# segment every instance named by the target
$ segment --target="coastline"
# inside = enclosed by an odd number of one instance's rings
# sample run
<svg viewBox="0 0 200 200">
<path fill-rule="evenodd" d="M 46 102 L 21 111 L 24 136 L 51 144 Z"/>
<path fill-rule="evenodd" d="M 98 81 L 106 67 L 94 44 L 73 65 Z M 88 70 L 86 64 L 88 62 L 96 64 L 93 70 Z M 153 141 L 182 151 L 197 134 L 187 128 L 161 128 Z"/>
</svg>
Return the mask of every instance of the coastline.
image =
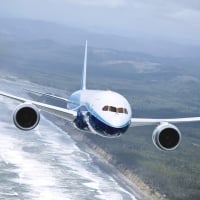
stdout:
<svg viewBox="0 0 200 200">
<path fill-rule="evenodd" d="M 90 138 L 86 136 L 90 133 L 83 133 L 79 131 L 70 123 L 53 116 L 45 115 L 45 116 L 49 120 L 53 122 L 59 127 L 67 133 L 76 143 L 79 148 L 84 151 L 88 153 L 92 156 L 94 163 L 101 169 L 107 172 L 124 188 L 129 192 L 135 196 L 138 200 L 167 200 L 167 198 L 154 189 L 149 186 L 145 183 L 132 171 L 131 170 L 121 166 L 115 166 L 115 162 L 116 162 L 112 157 L 112 155 L 111 155 L 106 152 L 100 147 L 93 142 L 92 142 Z"/>
</svg>

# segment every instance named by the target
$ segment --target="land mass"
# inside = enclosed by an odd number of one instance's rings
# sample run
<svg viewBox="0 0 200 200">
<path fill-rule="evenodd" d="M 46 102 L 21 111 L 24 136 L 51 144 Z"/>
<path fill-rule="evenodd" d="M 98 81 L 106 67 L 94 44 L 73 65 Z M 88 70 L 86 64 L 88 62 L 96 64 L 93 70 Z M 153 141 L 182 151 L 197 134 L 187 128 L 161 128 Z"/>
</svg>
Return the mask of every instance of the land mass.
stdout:
<svg viewBox="0 0 200 200">
<path fill-rule="evenodd" d="M 46 118 L 50 120 L 65 131 L 77 144 L 81 149 L 87 152 L 91 155 L 92 155 L 94 161 L 103 171 L 108 172 L 111 176 L 117 180 L 119 184 L 120 184 L 136 197 L 139 200 L 167 200 L 166 196 L 159 193 L 159 192 L 152 188 L 136 175 L 133 170 L 129 169 L 124 165 L 117 165 L 117 160 L 114 159 L 111 154 L 107 152 L 101 147 L 92 141 L 90 137 L 89 137 L 91 133 L 83 132 L 81 132 L 78 130 L 70 123 L 48 114 L 45 114 Z M 98 137 L 100 136 L 95 136 Z"/>
<path fill-rule="evenodd" d="M 110 89 L 120 93 L 127 98 L 133 108 L 133 117 L 149 117 L 162 118 L 199 116 L 200 110 L 200 70 L 199 66 L 200 60 L 198 56 L 168 57 L 158 56 L 136 51 L 122 51 L 110 48 L 102 48 L 89 45 L 88 54 L 88 75 L 87 86 L 91 89 Z M 151 188 L 153 188 L 152 193 L 158 191 L 164 197 L 175 200 L 193 199 L 191 200 L 199 199 L 200 195 L 200 178 L 199 145 L 200 137 L 199 133 L 200 125 L 197 123 L 189 123 L 191 124 L 178 125 L 183 135 L 183 140 L 181 145 L 176 151 L 170 152 L 161 152 L 154 147 L 152 142 L 151 135 L 155 127 L 140 127 L 128 130 L 126 134 L 121 137 L 112 140 L 98 137 L 94 135 L 83 134 L 85 142 L 90 145 L 94 144 L 94 149 L 98 147 L 102 155 L 118 169 L 129 177 L 131 173 L 136 175 L 143 182 Z M 4 76 L 10 79 L 14 82 L 19 78 L 30 81 L 30 87 L 38 89 L 43 92 L 50 92 L 63 97 L 68 96 L 74 91 L 79 88 L 84 52 L 84 41 L 78 44 L 69 44 L 66 39 L 62 44 L 63 39 L 55 33 L 54 37 L 48 38 L 49 30 L 48 26 L 58 27 L 56 26 L 47 24 L 45 29 L 40 28 L 45 24 L 32 22 L 26 23 L 20 28 L 16 23 L 11 23 L 9 28 L 7 20 L 6 24 L 1 23 L 0 34 L 0 77 Z M 63 103 L 45 99 L 42 97 L 37 99 L 41 101 L 44 100 L 55 105 L 66 106 Z M 36 30 L 41 30 L 35 36 Z M 69 37 L 66 33 L 65 37 Z M 44 37 L 36 37 L 39 35 Z"/>
</svg>

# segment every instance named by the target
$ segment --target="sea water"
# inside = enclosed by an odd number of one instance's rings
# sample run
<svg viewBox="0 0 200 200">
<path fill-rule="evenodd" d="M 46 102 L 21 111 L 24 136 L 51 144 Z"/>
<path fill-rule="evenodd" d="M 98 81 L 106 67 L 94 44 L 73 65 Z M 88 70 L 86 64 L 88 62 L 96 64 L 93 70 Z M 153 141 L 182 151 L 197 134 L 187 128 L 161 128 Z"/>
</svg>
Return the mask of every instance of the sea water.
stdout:
<svg viewBox="0 0 200 200">
<path fill-rule="evenodd" d="M 68 134 L 43 117 L 42 117 L 39 125 L 36 129 L 27 132 L 17 129 L 14 125 L 12 119 L 12 113 L 15 108 L 17 103 L 4 97 L 0 97 L 0 200 L 56 200 L 85 200 L 104 199 L 122 200 L 137 199 L 133 195 L 124 188 L 111 176 L 98 167 L 94 162 L 91 155 L 80 149 Z M 0 89 L 5 90 L 8 86 L 7 81 L 0 81 Z M 9 90 L 15 94 L 19 94 L 16 89 L 17 85 L 9 85 Z"/>
</svg>

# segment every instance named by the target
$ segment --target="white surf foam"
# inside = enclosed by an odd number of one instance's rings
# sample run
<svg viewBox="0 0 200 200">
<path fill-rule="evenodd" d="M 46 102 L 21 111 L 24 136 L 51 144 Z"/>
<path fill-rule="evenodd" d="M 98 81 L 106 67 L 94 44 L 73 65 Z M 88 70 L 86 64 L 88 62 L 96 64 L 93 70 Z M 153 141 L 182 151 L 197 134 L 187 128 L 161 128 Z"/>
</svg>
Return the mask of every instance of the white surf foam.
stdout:
<svg viewBox="0 0 200 200">
<path fill-rule="evenodd" d="M 53 135 L 57 132 L 59 132 L 59 135 L 65 135 L 70 142 L 70 146 L 66 145 L 66 140 L 57 140 L 52 138 L 48 138 L 48 142 L 52 143 L 52 146 L 56 147 L 58 151 L 62 151 L 63 154 L 56 155 L 58 156 L 60 161 L 64 164 L 71 167 L 71 170 L 80 177 L 86 181 L 86 182 L 82 184 L 86 186 L 89 188 L 96 190 L 99 195 L 96 195 L 96 198 L 101 199 L 110 199 L 111 196 L 114 196 L 116 200 L 121 199 L 123 199 L 121 192 L 128 194 L 130 198 L 135 200 L 136 198 L 131 194 L 127 191 L 120 187 L 118 183 L 111 177 L 109 175 L 105 174 L 96 166 L 94 164 L 91 157 L 88 153 L 81 151 L 70 138 L 63 130 L 56 126 L 46 119 L 44 119 L 45 122 L 49 124 L 56 129 L 49 133 L 53 138 L 52 134 Z M 69 149 L 73 150 L 72 151 L 70 156 L 69 157 L 65 156 L 69 153 Z M 43 128 L 41 126 L 40 129 L 43 132 L 45 132 Z"/>
<path fill-rule="evenodd" d="M 24 133 L 16 129 L 12 123 L 12 112 L 17 104 L 12 101 L 0 98 L 0 112 L 5 114 L 0 117 L 0 162 L 3 162 L 7 165 L 11 164 L 16 167 L 8 170 L 17 174 L 19 177 L 11 177 L 12 181 L 19 185 L 25 186 L 29 189 L 23 195 L 30 199 L 36 200 L 49 200 L 54 199 L 65 200 L 69 199 L 71 200 L 88 199 L 86 195 L 93 195 L 94 199 L 110 199 L 121 200 L 126 194 L 131 199 L 135 199 L 135 197 L 125 190 L 110 176 L 101 171 L 93 162 L 91 157 L 88 153 L 81 151 L 70 137 L 66 133 L 49 121 L 42 117 L 40 124 L 35 130 L 28 133 Z M 39 152 L 25 151 L 24 148 L 36 149 Z M 12 194 L 17 196 L 19 195 L 17 191 L 12 191 Z"/>
<path fill-rule="evenodd" d="M 13 181 L 21 185 L 23 184 L 29 187 L 29 191 L 28 195 L 33 199 L 49 200 L 53 200 L 55 196 L 59 199 L 71 199 L 71 197 L 67 196 L 60 188 L 55 186 L 59 185 L 59 183 L 52 173 L 51 166 L 46 165 L 46 164 L 39 161 L 33 157 L 29 154 L 23 151 L 22 148 L 24 145 L 23 141 L 20 141 L 12 137 L 7 134 L 8 132 L 4 125 L 4 124 L 0 123 L 1 130 L 5 135 L 1 134 L 0 147 L 0 161 L 5 163 L 14 165 L 16 167 L 14 171 L 18 174 L 18 178 L 14 178 Z"/>
</svg>

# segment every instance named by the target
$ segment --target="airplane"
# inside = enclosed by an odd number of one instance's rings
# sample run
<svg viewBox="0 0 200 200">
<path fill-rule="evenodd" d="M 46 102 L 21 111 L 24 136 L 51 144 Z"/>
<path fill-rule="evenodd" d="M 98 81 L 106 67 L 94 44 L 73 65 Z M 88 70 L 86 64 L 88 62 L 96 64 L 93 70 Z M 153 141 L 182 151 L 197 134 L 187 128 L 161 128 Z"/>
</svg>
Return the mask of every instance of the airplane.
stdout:
<svg viewBox="0 0 200 200">
<path fill-rule="evenodd" d="M 126 98 L 116 92 L 108 90 L 91 90 L 86 88 L 87 66 L 87 42 L 86 40 L 85 49 L 84 62 L 82 74 L 81 86 L 80 90 L 74 92 L 68 99 L 61 97 L 36 91 L 28 90 L 29 92 L 57 99 L 66 102 L 66 108 L 63 108 L 32 100 L 13 95 L 0 91 L 0 95 L 17 101 L 20 103 L 16 108 L 13 114 L 13 121 L 16 127 L 22 130 L 26 131 L 34 129 L 39 124 L 40 118 L 40 112 L 41 110 L 66 120 L 72 122 L 77 129 L 106 137 L 112 138 L 117 137 L 123 134 L 131 127 L 150 125 L 156 125 L 152 135 L 153 144 L 159 149 L 165 151 L 175 150 L 180 145 L 182 136 L 180 130 L 173 124 L 184 122 L 191 122 L 200 121 L 200 117 L 179 118 L 169 119 L 134 118 L 132 116 L 132 110 L 130 105 Z"/>
</svg>

